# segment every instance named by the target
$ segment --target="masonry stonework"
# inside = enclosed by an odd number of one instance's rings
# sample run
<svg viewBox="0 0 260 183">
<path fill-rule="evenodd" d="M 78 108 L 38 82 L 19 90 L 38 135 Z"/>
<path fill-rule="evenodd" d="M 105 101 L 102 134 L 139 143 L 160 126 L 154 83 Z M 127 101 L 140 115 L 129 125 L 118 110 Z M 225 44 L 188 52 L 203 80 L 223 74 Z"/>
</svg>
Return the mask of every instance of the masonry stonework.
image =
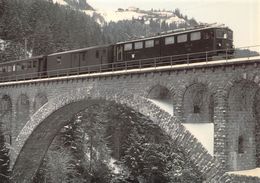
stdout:
<svg viewBox="0 0 260 183">
<path fill-rule="evenodd" d="M 37 170 L 39 163 L 52 139 L 61 127 L 65 125 L 69 118 L 79 110 L 87 107 L 89 102 L 98 102 L 106 100 L 128 106 L 147 116 L 175 139 L 177 144 L 183 148 L 208 182 L 223 180 L 228 183 L 233 179 L 224 173 L 229 170 L 242 170 L 259 166 L 260 158 L 260 116 L 259 81 L 260 75 L 259 64 L 256 60 L 254 63 L 223 65 L 211 67 L 171 70 L 157 72 L 124 74 L 112 76 L 66 79 L 22 84 L 0 85 L 0 92 L 2 100 L 1 105 L 1 120 L 4 121 L 6 131 L 10 132 L 11 139 L 13 166 L 14 173 L 20 172 L 19 176 L 15 174 L 14 181 L 27 176 L 31 177 Z M 194 120 L 190 122 L 214 122 L 214 157 L 210 155 L 194 136 L 189 133 L 181 123 L 187 122 L 187 119 Z M 173 102 L 174 116 L 172 117 L 147 99 L 157 97 L 163 97 Z M 29 167 L 25 165 L 29 155 L 32 161 Z M 153 89 L 160 87 L 164 89 Z M 8 104 L 6 109 L 6 100 Z"/>
</svg>

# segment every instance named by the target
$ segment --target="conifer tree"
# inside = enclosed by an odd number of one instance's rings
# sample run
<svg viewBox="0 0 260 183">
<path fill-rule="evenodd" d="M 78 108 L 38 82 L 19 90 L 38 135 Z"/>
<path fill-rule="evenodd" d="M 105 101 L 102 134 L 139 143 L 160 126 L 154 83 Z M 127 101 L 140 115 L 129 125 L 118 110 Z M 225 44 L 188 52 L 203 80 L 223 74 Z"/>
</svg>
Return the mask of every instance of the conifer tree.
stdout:
<svg viewBox="0 0 260 183">
<path fill-rule="evenodd" d="M 9 152 L 5 144 L 5 139 L 3 133 L 2 127 L 2 123 L 0 123 L 0 178 L 1 182 L 6 183 L 10 182 L 9 181 Z"/>
</svg>

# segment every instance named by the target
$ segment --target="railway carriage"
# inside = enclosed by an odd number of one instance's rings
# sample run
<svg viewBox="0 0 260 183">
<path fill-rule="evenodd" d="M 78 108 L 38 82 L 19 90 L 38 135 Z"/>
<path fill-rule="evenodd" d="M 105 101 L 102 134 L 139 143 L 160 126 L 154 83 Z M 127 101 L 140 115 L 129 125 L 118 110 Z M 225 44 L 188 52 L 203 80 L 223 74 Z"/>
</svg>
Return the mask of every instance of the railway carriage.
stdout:
<svg viewBox="0 0 260 183">
<path fill-rule="evenodd" d="M 42 77 L 42 76 L 44 73 L 42 71 L 46 70 L 46 63 L 47 61 L 46 56 L 38 56 L 36 57 L 35 57 L 27 59 L 19 60 L 8 62 L 0 63 L 0 81 L 18 80 L 22 80 L 30 78 L 35 78 Z"/>
<path fill-rule="evenodd" d="M 99 69 L 101 69 L 105 71 L 109 67 L 108 63 L 113 61 L 112 60 L 112 47 L 108 45 L 105 45 L 101 46 L 97 46 L 81 49 L 63 52 L 51 54 L 47 57 L 48 62 L 47 63 L 47 68 L 48 76 L 57 76 L 57 72 L 61 75 L 70 75 L 82 73 L 96 72 L 101 70 Z M 103 65 L 102 67 L 100 66 Z"/>
</svg>

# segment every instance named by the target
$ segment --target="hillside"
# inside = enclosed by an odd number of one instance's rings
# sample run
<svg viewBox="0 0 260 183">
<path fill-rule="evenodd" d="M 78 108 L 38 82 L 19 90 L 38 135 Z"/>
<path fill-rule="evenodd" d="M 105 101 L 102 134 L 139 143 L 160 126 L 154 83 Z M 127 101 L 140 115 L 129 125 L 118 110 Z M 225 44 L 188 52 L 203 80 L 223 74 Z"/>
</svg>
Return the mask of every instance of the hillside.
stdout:
<svg viewBox="0 0 260 183">
<path fill-rule="evenodd" d="M 160 23 L 164 22 L 167 24 L 171 24 L 182 25 L 180 24 L 193 25 L 198 23 L 192 18 L 193 19 L 188 19 L 188 17 L 181 14 L 179 9 L 175 9 L 174 11 L 164 10 L 142 10 L 136 7 L 130 7 L 125 9 L 121 8 L 119 8 L 116 10 L 99 10 L 94 8 L 85 1 L 87 0 L 53 0 L 54 3 L 56 3 L 78 9 L 84 12 L 88 15 L 94 18 L 99 24 L 103 25 L 110 22 L 116 22 L 126 20 L 138 20 L 142 21 L 146 24 L 150 24 L 152 22 L 150 21 L 160 22 Z"/>
<path fill-rule="evenodd" d="M 94 10 L 92 6 L 89 5 L 86 1 L 87 0 L 51 0 L 54 2 L 52 3 L 57 3 L 62 5 L 69 6 L 76 9 L 83 10 Z"/>
</svg>

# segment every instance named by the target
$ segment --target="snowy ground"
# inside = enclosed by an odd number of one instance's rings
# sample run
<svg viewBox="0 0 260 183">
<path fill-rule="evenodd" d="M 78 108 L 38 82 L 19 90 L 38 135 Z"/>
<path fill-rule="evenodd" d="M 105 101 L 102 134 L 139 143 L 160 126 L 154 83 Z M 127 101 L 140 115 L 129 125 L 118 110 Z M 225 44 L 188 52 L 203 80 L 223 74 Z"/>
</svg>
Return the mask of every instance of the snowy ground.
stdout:
<svg viewBox="0 0 260 183">
<path fill-rule="evenodd" d="M 117 161 L 113 158 L 110 158 L 110 160 L 108 164 L 110 169 L 114 172 L 112 173 L 119 174 L 121 171 L 122 173 L 122 168 L 114 163 Z"/>
<path fill-rule="evenodd" d="M 212 156 L 214 153 L 214 124 L 212 123 L 184 123 L 183 125 L 195 136 L 208 151 Z M 165 111 L 172 115 L 174 114 L 173 108 L 173 104 L 169 101 L 156 99 L 150 99 L 150 101 L 151 101 Z"/>
<path fill-rule="evenodd" d="M 184 123 L 183 125 L 195 136 L 208 151 L 211 155 L 214 155 L 214 124 L 212 123 Z"/>
<path fill-rule="evenodd" d="M 63 0 L 53 0 L 53 3 L 57 3 L 63 5 L 69 5 Z"/>
<path fill-rule="evenodd" d="M 140 13 L 131 11 L 127 11 L 119 12 L 121 11 L 116 11 L 106 10 L 108 11 L 102 10 L 104 11 L 97 11 L 95 12 L 103 16 L 106 22 L 111 22 L 109 21 L 117 22 L 121 20 L 132 20 L 132 18 L 138 19 L 145 15 L 145 14 Z M 86 10 L 85 13 L 91 16 L 94 12 L 90 10 Z"/>
<path fill-rule="evenodd" d="M 260 168 L 257 168 L 249 170 L 236 171 L 230 172 L 226 172 L 229 174 L 241 175 L 250 176 L 260 177 Z"/>
</svg>

